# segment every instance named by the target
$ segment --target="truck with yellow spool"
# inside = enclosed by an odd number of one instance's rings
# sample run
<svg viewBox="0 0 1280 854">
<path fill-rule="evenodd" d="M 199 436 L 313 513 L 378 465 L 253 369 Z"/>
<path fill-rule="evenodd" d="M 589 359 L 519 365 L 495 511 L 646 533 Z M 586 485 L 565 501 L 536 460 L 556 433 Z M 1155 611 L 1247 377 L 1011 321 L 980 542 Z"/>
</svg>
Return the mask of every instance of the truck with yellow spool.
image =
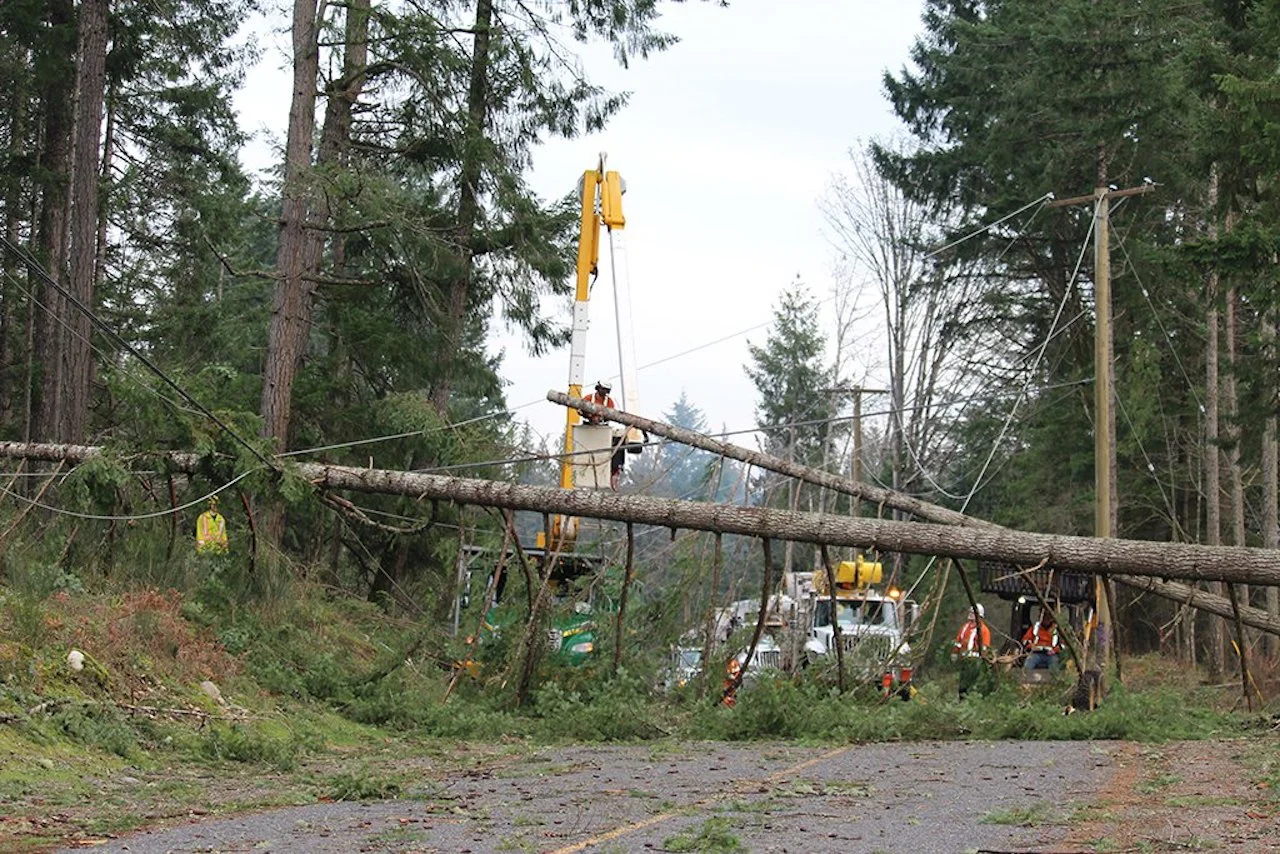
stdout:
<svg viewBox="0 0 1280 854">
<path fill-rule="evenodd" d="M 857 678 L 877 680 L 886 693 L 910 689 L 912 674 L 911 650 L 906 633 L 918 619 L 919 605 L 904 598 L 902 591 L 892 586 L 882 590 L 883 565 L 859 555 L 854 560 L 838 562 L 832 569 L 834 592 L 825 570 L 793 574 L 791 595 L 796 603 L 796 627 L 804 632 L 802 664 L 811 665 L 825 661 L 832 667 L 837 659 L 836 646 L 837 633 L 842 649 L 845 671 Z"/>
</svg>

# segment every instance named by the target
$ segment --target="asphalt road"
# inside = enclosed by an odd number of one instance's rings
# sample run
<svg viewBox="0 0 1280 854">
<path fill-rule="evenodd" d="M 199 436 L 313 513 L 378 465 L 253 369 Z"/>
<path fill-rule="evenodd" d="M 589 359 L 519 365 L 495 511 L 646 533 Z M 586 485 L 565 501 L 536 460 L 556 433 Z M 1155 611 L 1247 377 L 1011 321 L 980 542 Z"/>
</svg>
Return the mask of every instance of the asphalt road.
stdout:
<svg viewBox="0 0 1280 854">
<path fill-rule="evenodd" d="M 933 742 L 818 748 L 768 743 L 747 745 L 714 743 L 552 748 L 466 772 L 433 774 L 428 768 L 405 800 L 321 803 L 136 833 L 94 848 L 98 851 L 156 854 L 163 852 L 555 852 L 705 851 L 812 852 L 904 852 L 908 854 L 1051 851 L 1067 834 L 1073 809 L 1089 803 L 1113 771 L 1113 743 Z"/>
</svg>

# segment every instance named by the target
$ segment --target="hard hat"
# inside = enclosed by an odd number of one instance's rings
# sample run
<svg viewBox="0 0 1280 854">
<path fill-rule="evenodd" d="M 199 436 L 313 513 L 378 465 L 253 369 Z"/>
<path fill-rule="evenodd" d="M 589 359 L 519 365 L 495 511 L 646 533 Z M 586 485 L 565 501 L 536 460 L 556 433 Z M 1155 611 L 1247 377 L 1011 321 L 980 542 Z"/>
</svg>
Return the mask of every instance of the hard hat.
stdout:
<svg viewBox="0 0 1280 854">
<path fill-rule="evenodd" d="M 609 382 L 604 380 L 598 380 L 596 384 L 596 388 L 607 392 L 611 391 L 611 386 Z"/>
<path fill-rule="evenodd" d="M 976 612 L 978 617 L 981 618 L 985 616 L 985 611 L 984 607 L 981 603 L 977 603 L 975 607 Z"/>
</svg>

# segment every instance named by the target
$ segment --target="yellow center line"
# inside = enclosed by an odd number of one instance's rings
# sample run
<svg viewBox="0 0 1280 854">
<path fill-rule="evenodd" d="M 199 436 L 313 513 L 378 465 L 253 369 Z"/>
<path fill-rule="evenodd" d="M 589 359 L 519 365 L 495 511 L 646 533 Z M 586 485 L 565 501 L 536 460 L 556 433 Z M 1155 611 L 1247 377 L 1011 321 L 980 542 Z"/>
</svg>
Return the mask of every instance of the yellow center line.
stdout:
<svg viewBox="0 0 1280 854">
<path fill-rule="evenodd" d="M 626 825 L 622 826 L 571 845 L 552 850 L 547 854 L 574 854 L 594 845 L 602 844 L 637 831 L 645 829 L 679 816 L 685 815 L 688 808 L 708 805 L 740 793 L 733 791 L 696 801 L 676 810 L 672 810 Z M 853 748 L 851 745 L 834 749 L 818 756 L 807 759 L 793 766 L 776 772 L 765 778 L 764 784 L 771 785 L 810 767 L 842 754 Z"/>
</svg>

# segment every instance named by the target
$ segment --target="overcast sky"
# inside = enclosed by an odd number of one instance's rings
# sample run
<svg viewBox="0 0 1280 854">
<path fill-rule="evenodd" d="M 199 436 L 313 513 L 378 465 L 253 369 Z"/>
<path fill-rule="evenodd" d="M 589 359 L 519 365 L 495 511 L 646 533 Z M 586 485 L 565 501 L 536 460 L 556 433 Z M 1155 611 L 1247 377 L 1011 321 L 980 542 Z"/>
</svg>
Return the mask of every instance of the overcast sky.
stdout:
<svg viewBox="0 0 1280 854">
<path fill-rule="evenodd" d="M 589 78 L 632 93 L 630 103 L 602 132 L 579 140 L 549 142 L 535 154 L 533 189 L 550 198 L 569 192 L 602 151 L 627 182 L 625 210 L 640 414 L 659 418 L 685 390 L 713 428 L 743 429 L 754 424 L 755 389 L 744 374 L 748 341 L 762 344 L 777 296 L 799 276 L 819 300 L 829 295 L 836 252 L 826 235 L 818 203 L 835 173 L 846 170 L 850 146 L 899 132 L 882 92 L 881 75 L 906 64 L 910 44 L 920 30 L 921 0 L 733 0 L 727 9 L 705 1 L 666 6 L 661 26 L 682 40 L 669 50 L 621 71 L 604 52 L 584 56 Z M 507 401 L 512 408 L 542 400 L 548 388 L 564 389 L 568 378 L 568 347 L 537 359 L 526 356 L 520 342 L 497 324 L 491 347 L 506 352 Z M 248 129 L 281 133 L 288 108 L 288 84 L 262 87 L 263 78 L 280 74 L 288 34 L 277 33 L 263 39 L 264 57 L 237 106 Z M 590 303 L 591 328 L 587 346 L 587 381 L 618 375 L 618 361 L 611 285 L 606 258 Z M 563 409 L 544 401 L 516 412 L 555 446 L 563 429 Z M 684 356 L 668 358 L 728 336 L 734 337 Z M 835 330 L 827 320 L 821 333 L 830 340 Z M 262 94 L 278 91 L 279 104 Z"/>
</svg>

